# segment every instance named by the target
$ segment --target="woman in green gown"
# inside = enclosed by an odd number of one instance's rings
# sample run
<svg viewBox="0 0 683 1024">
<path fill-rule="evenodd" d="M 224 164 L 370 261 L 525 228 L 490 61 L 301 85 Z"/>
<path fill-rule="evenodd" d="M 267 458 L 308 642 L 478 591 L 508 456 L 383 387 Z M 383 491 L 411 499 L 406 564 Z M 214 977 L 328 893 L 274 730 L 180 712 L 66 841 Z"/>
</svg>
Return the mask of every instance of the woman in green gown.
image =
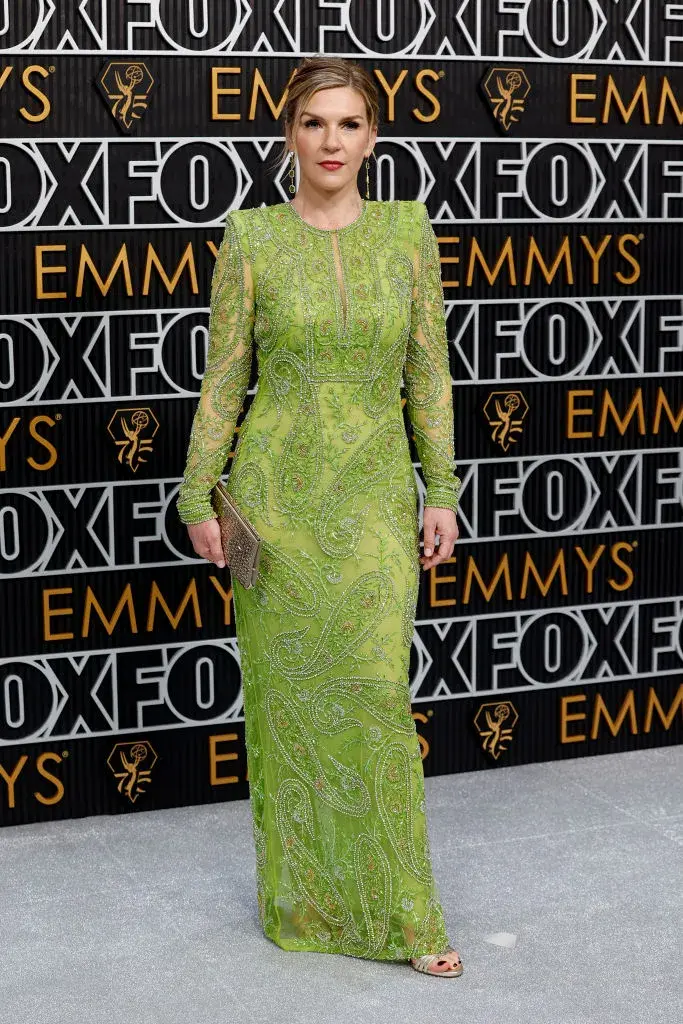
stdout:
<svg viewBox="0 0 683 1024">
<path fill-rule="evenodd" d="M 362 68 L 341 58 L 304 59 L 290 83 L 284 115 L 292 186 L 297 153 L 301 180 L 292 202 L 230 212 L 212 283 L 208 358 L 177 506 L 198 555 L 224 566 L 210 492 L 225 469 L 256 352 L 259 384 L 240 429 L 226 488 L 263 539 L 257 582 L 248 590 L 231 580 L 242 677 L 248 774 L 253 818 L 259 916 L 265 934 L 285 950 L 321 951 L 381 960 L 405 960 L 424 972 L 452 977 L 463 972 L 459 956 L 449 943 L 430 858 L 421 750 L 411 709 L 408 675 L 420 570 L 450 558 L 458 533 L 456 521 L 460 481 L 455 474 L 452 393 L 437 242 L 423 202 L 362 200 L 356 176 L 372 151 L 377 133 L 378 99 L 374 82 Z M 423 556 L 419 544 L 418 494 L 401 405 L 401 380 L 426 485 Z"/>
</svg>

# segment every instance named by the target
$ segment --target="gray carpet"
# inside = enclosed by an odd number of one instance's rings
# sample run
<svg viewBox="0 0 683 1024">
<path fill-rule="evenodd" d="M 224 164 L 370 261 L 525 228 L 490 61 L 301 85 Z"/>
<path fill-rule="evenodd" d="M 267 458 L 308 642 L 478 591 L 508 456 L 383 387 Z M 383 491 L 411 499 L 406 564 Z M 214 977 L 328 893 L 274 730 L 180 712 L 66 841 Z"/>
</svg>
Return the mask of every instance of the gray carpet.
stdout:
<svg viewBox="0 0 683 1024">
<path fill-rule="evenodd" d="M 679 1024 L 683 1019 L 683 746 L 427 779 L 428 820 L 434 867 L 452 941 L 461 953 L 466 972 L 459 978 L 443 979 L 420 975 L 405 964 L 378 963 L 337 955 L 285 952 L 262 936 L 256 912 L 250 809 L 247 801 L 118 816 L 106 816 L 0 830 L 0 1020 L 5 1024 L 226 1024 L 230 1022 L 428 1024 Z"/>
</svg>

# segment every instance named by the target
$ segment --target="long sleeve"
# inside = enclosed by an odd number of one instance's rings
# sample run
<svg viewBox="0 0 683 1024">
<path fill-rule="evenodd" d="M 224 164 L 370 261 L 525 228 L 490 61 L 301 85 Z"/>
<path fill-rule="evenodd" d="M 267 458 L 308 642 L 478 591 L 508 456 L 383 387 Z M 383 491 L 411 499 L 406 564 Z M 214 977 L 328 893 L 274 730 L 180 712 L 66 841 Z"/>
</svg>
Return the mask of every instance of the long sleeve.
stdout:
<svg viewBox="0 0 683 1024">
<path fill-rule="evenodd" d="M 411 310 L 411 324 L 404 371 L 407 408 L 426 484 L 425 505 L 450 508 L 457 511 L 461 481 L 455 474 L 456 469 L 454 449 L 454 419 L 445 314 L 438 245 L 425 204 L 419 203 L 419 235 Z"/>
<path fill-rule="evenodd" d="M 233 217 L 229 214 L 212 276 L 207 364 L 191 432 L 183 481 L 179 490 L 177 509 L 183 523 L 197 523 L 216 517 L 211 502 L 211 492 L 224 470 L 232 444 L 237 419 L 248 389 L 252 362 L 254 307 L 253 283 L 250 265 L 243 252 Z"/>
</svg>

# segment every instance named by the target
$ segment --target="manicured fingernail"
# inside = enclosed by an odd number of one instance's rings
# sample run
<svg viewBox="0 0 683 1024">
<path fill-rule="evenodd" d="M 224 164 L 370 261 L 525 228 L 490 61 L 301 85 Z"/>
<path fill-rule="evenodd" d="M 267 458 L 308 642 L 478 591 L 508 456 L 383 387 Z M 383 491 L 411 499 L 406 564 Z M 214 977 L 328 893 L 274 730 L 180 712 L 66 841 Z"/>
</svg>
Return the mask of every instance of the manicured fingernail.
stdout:
<svg viewBox="0 0 683 1024">
<path fill-rule="evenodd" d="M 425 548 L 424 551 L 425 555 L 430 556 L 431 556 L 432 552 L 432 549 L 430 548 Z"/>
</svg>

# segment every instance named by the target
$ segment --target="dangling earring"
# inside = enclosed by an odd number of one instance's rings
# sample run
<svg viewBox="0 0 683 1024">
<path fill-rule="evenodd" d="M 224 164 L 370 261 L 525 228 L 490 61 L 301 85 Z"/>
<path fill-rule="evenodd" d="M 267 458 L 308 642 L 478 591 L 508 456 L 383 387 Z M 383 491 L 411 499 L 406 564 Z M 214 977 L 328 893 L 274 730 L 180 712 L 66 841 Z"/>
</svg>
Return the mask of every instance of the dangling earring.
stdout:
<svg viewBox="0 0 683 1024">
<path fill-rule="evenodd" d="M 289 188 L 289 192 L 292 194 L 296 193 L 295 176 L 295 158 L 294 151 L 290 151 L 289 174 L 290 181 Z"/>
<path fill-rule="evenodd" d="M 369 176 L 369 155 L 365 160 L 366 178 L 366 200 L 370 200 Z"/>
</svg>

